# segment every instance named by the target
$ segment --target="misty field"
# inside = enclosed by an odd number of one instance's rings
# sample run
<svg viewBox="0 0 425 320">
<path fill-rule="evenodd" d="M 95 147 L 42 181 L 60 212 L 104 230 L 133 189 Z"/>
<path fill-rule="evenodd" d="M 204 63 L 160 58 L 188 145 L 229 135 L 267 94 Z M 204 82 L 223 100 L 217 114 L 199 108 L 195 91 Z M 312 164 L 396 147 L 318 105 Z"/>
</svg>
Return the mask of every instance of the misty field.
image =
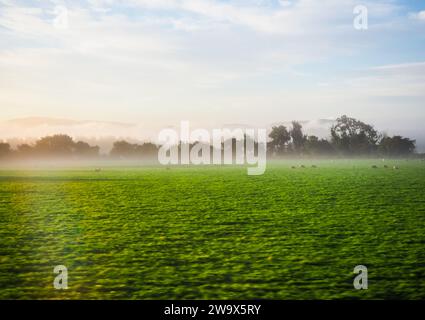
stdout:
<svg viewBox="0 0 425 320">
<path fill-rule="evenodd" d="M 425 163 L 420 161 L 341 161 L 290 161 L 271 163 L 263 176 L 247 176 L 246 168 L 238 167 L 103 167 L 99 173 L 92 167 L 62 169 L 0 170 L 0 299 L 305 299 L 425 299 Z M 354 266 L 367 265 L 369 272 L 369 290 L 358 291 L 353 288 Z M 69 273 L 69 290 L 55 290 L 52 283 L 55 276 L 52 269 L 57 265 L 66 265 Z M 290 168 L 302 164 L 305 168 Z M 392 170 L 395 164 L 400 170 Z"/>
</svg>

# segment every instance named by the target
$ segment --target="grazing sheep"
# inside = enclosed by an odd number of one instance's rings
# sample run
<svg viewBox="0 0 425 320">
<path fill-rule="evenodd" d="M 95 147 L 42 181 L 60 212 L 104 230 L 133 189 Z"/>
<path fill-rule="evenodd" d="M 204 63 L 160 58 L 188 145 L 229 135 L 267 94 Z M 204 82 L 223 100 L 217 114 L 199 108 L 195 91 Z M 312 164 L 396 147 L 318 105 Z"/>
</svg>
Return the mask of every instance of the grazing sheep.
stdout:
<svg viewBox="0 0 425 320">
<path fill-rule="evenodd" d="M 384 168 L 388 168 L 388 165 L 384 165 Z"/>
<path fill-rule="evenodd" d="M 305 166 L 304 165 L 300 165 L 300 168 L 305 168 Z"/>
<path fill-rule="evenodd" d="M 372 166 L 373 169 L 376 169 L 379 168 L 375 165 Z"/>
<path fill-rule="evenodd" d="M 294 166 L 290 167 L 293 169 L 296 169 L 296 167 Z"/>
<path fill-rule="evenodd" d="M 393 169 L 395 170 L 399 170 L 399 167 L 398 166 L 394 166 Z"/>
</svg>

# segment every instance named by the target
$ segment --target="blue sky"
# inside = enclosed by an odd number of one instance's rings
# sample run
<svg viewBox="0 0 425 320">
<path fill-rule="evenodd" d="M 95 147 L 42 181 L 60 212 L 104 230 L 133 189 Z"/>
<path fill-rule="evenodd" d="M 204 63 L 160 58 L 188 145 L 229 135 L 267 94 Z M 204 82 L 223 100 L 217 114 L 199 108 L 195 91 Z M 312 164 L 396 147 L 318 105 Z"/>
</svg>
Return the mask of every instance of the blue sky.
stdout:
<svg viewBox="0 0 425 320">
<path fill-rule="evenodd" d="M 375 123 L 379 129 L 407 133 L 421 131 L 425 118 L 425 1 L 378 0 L 374 1 L 339 0 L 243 0 L 152 0 L 22 1 L 0 0 L 0 104 L 2 109 L 0 120 L 35 116 L 145 123 L 152 128 L 159 128 L 185 120 L 204 127 L 212 127 L 230 123 L 241 123 L 262 126 L 278 121 L 329 118 L 347 114 Z M 368 30 L 356 30 L 353 26 L 353 8 L 363 4 L 368 10 Z"/>
</svg>

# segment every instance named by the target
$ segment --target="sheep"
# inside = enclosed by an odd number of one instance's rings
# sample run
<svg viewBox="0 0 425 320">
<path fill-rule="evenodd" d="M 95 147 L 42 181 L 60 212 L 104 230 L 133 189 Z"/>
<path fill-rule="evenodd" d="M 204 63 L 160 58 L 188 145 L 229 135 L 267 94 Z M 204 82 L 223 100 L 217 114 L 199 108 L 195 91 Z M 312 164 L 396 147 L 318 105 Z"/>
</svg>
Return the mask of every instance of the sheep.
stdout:
<svg viewBox="0 0 425 320">
<path fill-rule="evenodd" d="M 379 168 L 375 165 L 372 165 L 373 170 L 374 169 L 376 169 Z"/>
<path fill-rule="evenodd" d="M 300 165 L 300 168 L 305 168 L 305 165 Z"/>
<path fill-rule="evenodd" d="M 290 167 L 293 169 L 296 169 L 296 167 L 294 166 Z"/>
<path fill-rule="evenodd" d="M 394 166 L 393 169 L 395 170 L 399 170 L 399 167 L 398 166 Z"/>
<path fill-rule="evenodd" d="M 384 168 L 388 168 L 388 165 L 384 165 Z"/>
</svg>

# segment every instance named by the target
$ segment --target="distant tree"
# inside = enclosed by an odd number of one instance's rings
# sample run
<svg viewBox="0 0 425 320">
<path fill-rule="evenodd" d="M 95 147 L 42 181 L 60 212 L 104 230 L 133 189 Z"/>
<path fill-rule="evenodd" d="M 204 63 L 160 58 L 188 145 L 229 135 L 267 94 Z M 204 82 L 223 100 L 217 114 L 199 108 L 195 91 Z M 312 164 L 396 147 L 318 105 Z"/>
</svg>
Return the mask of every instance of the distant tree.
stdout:
<svg viewBox="0 0 425 320">
<path fill-rule="evenodd" d="M 113 148 L 111 150 L 110 154 L 112 157 L 125 158 L 150 158 L 157 157 L 158 151 L 158 146 L 152 143 L 145 143 L 141 145 L 137 144 L 132 144 L 126 141 L 122 140 L 121 141 L 117 141 L 113 144 Z"/>
<path fill-rule="evenodd" d="M 16 152 L 18 157 L 22 157 L 22 158 L 26 157 L 30 157 L 33 154 L 34 150 L 30 145 L 26 144 L 20 144 L 22 145 L 18 145 L 17 148 Z"/>
<path fill-rule="evenodd" d="M 97 146 L 91 146 L 87 143 L 82 141 L 79 141 L 74 144 L 74 154 L 79 157 L 95 157 L 99 156 L 99 152 L 100 148 Z"/>
<path fill-rule="evenodd" d="M 290 131 L 290 135 L 292 139 L 292 142 L 293 148 L 296 153 L 300 153 L 303 152 L 304 146 L 306 140 L 306 136 L 304 135 L 302 129 L 302 125 L 298 122 L 293 120 L 292 124 L 292 128 Z"/>
<path fill-rule="evenodd" d="M 4 158 L 10 155 L 12 151 L 9 143 L 5 143 L 1 142 L 0 145 L 0 158 Z"/>
<path fill-rule="evenodd" d="M 336 122 L 331 129 L 332 143 L 336 149 L 346 155 L 367 154 L 373 153 L 377 148 L 377 143 L 379 140 L 379 134 L 372 126 L 364 123 L 356 119 L 348 117 L 344 115 L 336 120 Z"/>
<path fill-rule="evenodd" d="M 143 145 L 136 145 L 135 148 L 136 150 L 136 154 L 142 157 L 143 158 L 147 158 L 156 157 L 158 153 L 158 146 L 152 143 L 148 142 L 146 143 L 141 144 Z"/>
<path fill-rule="evenodd" d="M 307 153 L 314 155 L 321 155 L 332 154 L 334 153 L 334 149 L 330 142 L 328 140 L 324 139 L 320 139 L 316 136 L 309 136 L 306 138 L 305 145 L 305 149 Z"/>
<path fill-rule="evenodd" d="M 272 130 L 269 135 L 269 138 L 271 138 L 269 145 L 272 152 L 278 154 L 282 154 L 286 152 L 288 142 L 291 140 L 291 136 L 286 127 L 282 125 L 281 125 L 277 127 L 273 127 Z"/>
<path fill-rule="evenodd" d="M 36 154 L 44 156 L 70 156 L 73 154 L 74 146 L 74 142 L 72 138 L 67 135 L 59 134 L 57 135 L 49 136 L 41 138 L 35 143 L 34 150 Z"/>
<path fill-rule="evenodd" d="M 113 146 L 110 152 L 110 155 L 114 157 L 125 158 L 127 158 L 134 157 L 135 153 L 135 145 L 123 140 L 118 141 L 114 142 Z"/>
<path fill-rule="evenodd" d="M 82 141 L 75 142 L 70 136 L 62 134 L 58 134 L 56 135 L 44 137 L 36 141 L 35 145 L 32 147 L 26 144 L 18 146 L 17 153 L 19 156 L 26 157 L 30 155 L 46 157 L 62 157 L 66 158 L 79 157 L 95 157 L 99 156 L 99 146 L 91 146 L 87 143 Z"/>
<path fill-rule="evenodd" d="M 384 136 L 381 140 L 379 144 L 379 150 L 381 154 L 388 156 L 405 156 L 414 153 L 416 146 L 416 141 L 411 139 L 400 136 L 394 136 L 392 137 Z"/>
</svg>

